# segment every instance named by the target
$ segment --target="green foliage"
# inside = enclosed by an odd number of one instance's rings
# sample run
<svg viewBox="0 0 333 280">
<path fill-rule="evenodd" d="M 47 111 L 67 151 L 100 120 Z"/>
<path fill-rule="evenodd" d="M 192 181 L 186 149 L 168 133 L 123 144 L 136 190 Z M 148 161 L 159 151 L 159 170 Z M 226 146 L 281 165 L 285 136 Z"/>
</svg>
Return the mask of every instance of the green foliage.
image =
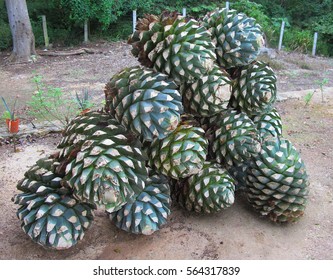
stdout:
<svg viewBox="0 0 333 280">
<path fill-rule="evenodd" d="M 254 2 L 252 2 L 248 0 L 240 0 L 235 2 L 231 3 L 230 7 L 233 9 L 237 10 L 238 12 L 242 12 L 246 14 L 247 16 L 255 18 L 258 21 L 262 23 L 260 24 L 266 24 L 270 22 L 269 16 L 265 15 L 263 6 Z"/>
<path fill-rule="evenodd" d="M 92 38 L 104 38 L 108 40 L 113 41 L 127 40 L 133 30 L 132 16 L 126 15 L 125 15 L 118 18 L 117 22 L 113 23 L 107 30 L 100 30 L 99 32 L 92 36 Z"/>
<path fill-rule="evenodd" d="M 113 6 L 117 6 L 120 1 L 100 0 L 102 1 L 86 0 L 61 0 L 61 4 L 64 9 L 70 11 L 70 20 L 76 22 L 82 23 L 86 20 L 97 20 L 104 28 L 109 26 L 110 23 L 116 21 L 119 11 Z"/>
<path fill-rule="evenodd" d="M 9 111 L 5 110 L 7 111 L 4 111 L 2 115 L 2 119 L 11 119 L 11 115 Z"/>
<path fill-rule="evenodd" d="M 12 38 L 10 29 L 8 23 L 7 23 L 2 19 L 0 17 L 0 50 L 3 49 L 8 49 L 12 44 Z"/>
<path fill-rule="evenodd" d="M 49 122 L 54 125 L 60 127 L 53 121 L 60 121 L 61 126 L 65 127 L 69 122 L 76 114 L 77 107 L 74 100 L 68 97 L 66 97 L 64 92 L 59 88 L 49 86 L 43 83 L 42 80 L 43 77 L 39 75 L 36 75 L 32 78 L 36 88 L 36 92 L 32 95 L 31 100 L 27 103 L 30 109 L 28 112 L 28 114 L 35 118 L 45 120 Z"/>
<path fill-rule="evenodd" d="M 308 106 L 314 95 L 316 91 L 312 91 L 314 92 L 309 92 L 304 96 L 305 106 Z"/>
<path fill-rule="evenodd" d="M 91 102 L 90 98 L 89 91 L 85 89 L 80 96 L 77 92 L 75 102 L 76 100 L 77 104 L 81 111 L 92 108 L 95 105 Z"/>
<path fill-rule="evenodd" d="M 304 0 L 294 0 L 292 1 L 283 1 L 283 7 L 291 20 L 291 23 L 301 28 L 307 28 L 311 26 L 313 21 L 318 17 L 319 17 L 331 14 L 333 10 L 333 0 L 313 0 L 305 2 Z"/>
<path fill-rule="evenodd" d="M 272 18 L 272 23 L 274 27 L 275 28 L 276 28 L 280 29 L 282 25 L 283 20 L 285 23 L 285 27 L 287 28 L 292 26 L 290 24 L 288 18 L 279 17 L 277 18 Z"/>
<path fill-rule="evenodd" d="M 150 0 L 84 0 L 60 0 L 62 8 L 68 10 L 70 13 L 70 19 L 72 22 L 81 23 L 87 20 L 97 22 L 101 25 L 102 29 L 107 29 L 110 25 L 112 23 L 116 22 L 121 16 L 126 14 L 135 9 L 140 11 L 147 12 L 151 9 L 154 1 Z"/>
<path fill-rule="evenodd" d="M 5 113 L 4 111 L 3 117 L 9 118 L 11 120 L 15 120 L 17 118 L 16 115 L 16 106 L 18 98 L 18 96 L 16 96 L 14 102 L 14 104 L 11 110 L 5 99 L 3 98 L 5 97 L 1 97 L 3 104 L 5 108 Z"/>
<path fill-rule="evenodd" d="M 315 23 L 314 24 L 315 30 L 325 35 L 328 35 L 333 36 L 333 12 L 332 14 L 328 14 L 321 17 L 318 17 Z"/>
<path fill-rule="evenodd" d="M 263 8 L 265 12 L 268 16 L 273 18 L 276 17 L 284 17 L 286 16 L 286 12 L 282 5 L 283 5 L 283 1 L 262 0 L 261 0 L 255 0 L 254 2 L 258 3 L 258 4 L 262 5 Z"/>
<path fill-rule="evenodd" d="M 221 8 L 225 6 L 225 1 L 207 0 L 182 0 L 178 1 L 166 0 L 156 0 L 154 1 L 145 1 L 149 3 L 146 7 L 147 12 L 157 14 L 161 13 L 165 10 L 172 11 L 177 11 L 181 13 L 183 8 L 186 8 L 187 15 L 192 17 L 199 18 L 203 17 L 206 13 L 213 10 L 217 8 Z M 151 10 L 147 10 L 148 7 Z M 154 2 L 152 3 L 149 2 Z"/>
<path fill-rule="evenodd" d="M 323 103 L 324 101 L 324 86 L 328 84 L 329 83 L 329 79 L 325 78 L 321 80 L 316 80 L 316 84 L 319 86 L 321 94 L 322 100 Z"/>
<path fill-rule="evenodd" d="M 5 7 L 4 0 L 0 0 L 0 50 L 4 49 L 8 49 L 12 44 L 12 38 L 10 28 L 9 28 L 7 15 Z"/>
<path fill-rule="evenodd" d="M 298 51 L 300 52 L 307 53 L 311 51 L 313 42 L 313 33 L 309 30 L 302 30 L 297 28 L 294 28 L 290 29 L 286 29 L 284 34 L 284 38 L 283 42 L 287 49 L 294 51 Z"/>
<path fill-rule="evenodd" d="M 333 50 L 332 46 L 333 42 L 333 10 L 332 13 L 318 17 L 316 19 L 313 24 L 313 29 L 319 33 L 318 44 L 318 52 L 324 55 L 328 55 L 333 56 Z"/>
<path fill-rule="evenodd" d="M 325 86 L 329 83 L 329 79 L 325 78 L 321 79 L 323 80 L 316 80 L 315 82 L 319 87 L 319 88 L 321 95 L 322 103 L 324 103 L 324 86 Z M 309 104 L 317 90 L 312 91 L 314 92 L 309 92 L 304 96 L 305 106 L 307 106 Z"/>
</svg>

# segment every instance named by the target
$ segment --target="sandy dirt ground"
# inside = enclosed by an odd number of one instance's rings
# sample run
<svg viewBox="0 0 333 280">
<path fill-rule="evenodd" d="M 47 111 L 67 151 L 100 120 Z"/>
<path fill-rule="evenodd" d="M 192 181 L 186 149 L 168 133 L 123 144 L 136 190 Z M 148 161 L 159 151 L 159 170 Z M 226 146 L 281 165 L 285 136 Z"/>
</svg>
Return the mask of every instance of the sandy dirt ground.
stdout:
<svg viewBox="0 0 333 280">
<path fill-rule="evenodd" d="M 17 205 L 12 204 L 11 198 L 15 194 L 17 181 L 22 178 L 25 171 L 39 159 L 54 152 L 61 135 L 51 134 L 37 138 L 33 136 L 20 139 L 19 151 L 14 153 L 12 143 L 2 140 L 0 147 L 0 259 L 224 259 L 284 259 L 333 259 L 333 146 L 333 88 L 325 88 L 325 102 L 322 103 L 318 91 L 308 106 L 304 106 L 304 95 L 315 87 L 314 79 L 321 79 L 332 72 L 332 60 L 319 59 L 321 64 L 326 66 L 325 71 L 320 71 L 313 65 L 309 73 L 317 73 L 311 82 L 300 74 L 303 70 L 299 68 L 295 70 L 305 83 L 296 86 L 288 84 L 296 77 L 286 75 L 289 63 L 284 63 L 285 59 L 281 57 L 283 69 L 277 71 L 280 82 L 280 97 L 287 100 L 277 102 L 277 108 L 282 117 L 284 134 L 300 151 L 310 177 L 310 193 L 305 214 L 298 223 L 289 225 L 277 225 L 261 217 L 251 209 L 243 195 L 237 195 L 235 205 L 215 215 L 200 215 L 188 212 L 174 205 L 168 223 L 159 231 L 150 236 L 138 236 L 121 231 L 114 226 L 102 210 L 97 210 L 95 220 L 83 239 L 74 247 L 65 251 L 56 251 L 45 249 L 31 241 L 24 233 L 16 216 Z M 18 65 L 14 66 L 2 65 L 0 87 L 1 92 L 18 93 L 27 98 L 33 87 L 31 83 L 32 71 L 42 72 L 46 80 L 56 86 L 60 86 L 68 90 L 90 86 L 97 96 L 103 96 L 103 86 L 112 75 L 126 66 L 136 65 L 136 61 L 130 55 L 128 46 L 122 44 L 103 46 L 102 53 L 75 57 L 47 58 L 43 57 L 41 62 L 28 66 Z M 312 57 L 304 63 L 313 64 Z"/>
</svg>

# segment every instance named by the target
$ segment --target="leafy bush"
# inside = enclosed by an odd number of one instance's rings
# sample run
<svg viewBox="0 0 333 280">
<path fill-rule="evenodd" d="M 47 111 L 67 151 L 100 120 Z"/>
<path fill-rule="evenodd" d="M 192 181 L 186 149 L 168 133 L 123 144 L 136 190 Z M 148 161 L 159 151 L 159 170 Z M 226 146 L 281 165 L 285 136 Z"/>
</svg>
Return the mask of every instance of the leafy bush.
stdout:
<svg viewBox="0 0 333 280">
<path fill-rule="evenodd" d="M 98 30 L 96 27 L 95 30 L 96 30 L 92 37 L 94 39 L 102 38 L 107 40 L 114 41 L 127 40 L 130 35 L 131 33 L 132 35 L 133 24 L 132 19 L 132 15 L 126 15 L 121 17 L 106 30 Z"/>
<path fill-rule="evenodd" d="M 10 29 L 8 23 L 7 23 L 0 18 L 0 50 L 7 49 L 11 47 L 12 45 L 12 38 Z"/>
<path fill-rule="evenodd" d="M 264 10 L 266 15 L 272 18 L 286 17 L 286 11 L 283 6 L 283 1 L 262 0 L 255 0 L 254 2 L 258 3 L 258 4 L 262 5 L 263 9 Z"/>
<path fill-rule="evenodd" d="M 318 52 L 324 55 L 328 55 L 333 56 L 333 47 L 332 49 L 333 41 L 333 14 L 331 13 L 326 15 L 322 16 L 316 18 L 313 24 L 313 29 L 318 32 L 319 32 L 318 45 Z"/>
<path fill-rule="evenodd" d="M 28 114 L 37 119 L 45 120 L 56 126 L 59 126 L 53 121 L 59 121 L 64 128 L 69 122 L 77 113 L 77 105 L 74 99 L 67 96 L 65 94 L 60 88 L 53 87 L 45 84 L 42 80 L 43 77 L 39 75 L 35 75 L 33 79 L 36 89 L 35 93 L 31 96 L 31 101 L 27 102 L 29 109 Z"/>
<path fill-rule="evenodd" d="M 0 0 L 0 50 L 7 49 L 11 47 L 12 45 L 12 38 L 10 28 L 9 28 L 7 15 L 5 7 L 4 0 Z"/>
<path fill-rule="evenodd" d="M 50 43 L 55 44 L 62 46 L 67 46 L 79 44 L 83 41 L 83 27 L 79 27 L 73 26 L 70 28 L 64 28 L 53 26 L 48 22 L 48 35 Z M 34 33 L 36 46 L 44 46 L 45 42 L 44 41 L 44 36 L 42 26 L 42 21 L 40 17 L 37 21 L 31 20 L 32 29 Z"/>
<path fill-rule="evenodd" d="M 290 29 L 286 29 L 284 35 L 283 43 L 286 47 L 289 50 L 293 51 L 297 51 L 305 53 L 307 53 L 311 52 L 312 48 L 313 40 L 313 33 L 309 30 L 302 30 L 298 28 L 292 28 Z"/>
<path fill-rule="evenodd" d="M 206 4 L 201 4 L 197 6 L 191 6 L 187 8 L 187 14 L 196 18 L 200 18 L 207 14 L 208 12 L 212 11 L 217 8 L 222 8 L 222 6 L 217 3 L 214 3 L 213 1 L 209 1 L 211 2 Z"/>
</svg>

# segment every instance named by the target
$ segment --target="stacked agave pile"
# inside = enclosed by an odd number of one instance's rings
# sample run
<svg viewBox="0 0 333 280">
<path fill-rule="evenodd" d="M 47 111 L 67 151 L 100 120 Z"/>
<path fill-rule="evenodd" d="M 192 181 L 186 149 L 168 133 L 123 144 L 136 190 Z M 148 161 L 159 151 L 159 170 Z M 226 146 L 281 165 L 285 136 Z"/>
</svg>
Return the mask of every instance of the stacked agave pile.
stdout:
<svg viewBox="0 0 333 280">
<path fill-rule="evenodd" d="M 137 57 L 142 66 L 126 68 L 112 77 L 105 87 L 106 106 L 102 110 L 77 116 L 65 129 L 58 153 L 51 158 L 40 160 L 28 171 L 16 187 L 22 192 L 14 197 L 14 202 L 20 205 L 17 215 L 22 222 L 22 228 L 34 241 L 44 246 L 59 249 L 69 248 L 82 238 L 93 219 L 93 211 L 98 207 L 103 207 L 114 224 L 119 228 L 135 234 L 152 234 L 168 221 L 171 199 L 188 210 L 203 213 L 215 213 L 234 204 L 236 190 L 244 191 L 250 204 L 261 214 L 279 223 L 296 221 L 303 215 L 308 192 L 308 181 L 304 164 L 294 146 L 282 136 L 282 121 L 274 105 L 276 98 L 276 77 L 272 69 L 264 63 L 256 60 L 262 39 L 261 29 L 255 20 L 233 10 L 220 9 L 207 14 L 201 22 L 184 18 L 176 13 L 164 13 L 159 16 L 147 15 L 138 22 L 136 30 L 129 39 L 133 55 Z"/>
</svg>

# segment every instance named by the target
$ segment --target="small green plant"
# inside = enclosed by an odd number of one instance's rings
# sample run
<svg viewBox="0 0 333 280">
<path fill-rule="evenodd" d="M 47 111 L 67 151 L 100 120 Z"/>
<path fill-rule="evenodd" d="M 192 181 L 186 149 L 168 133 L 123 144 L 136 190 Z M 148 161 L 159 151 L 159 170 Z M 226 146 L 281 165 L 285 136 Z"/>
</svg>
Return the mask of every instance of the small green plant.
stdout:
<svg viewBox="0 0 333 280">
<path fill-rule="evenodd" d="M 18 98 L 18 96 L 16 96 L 15 99 L 14 104 L 12 109 L 10 109 L 4 97 L 1 97 L 1 98 L 6 110 L 3 114 L 2 117 L 6 119 L 15 120 L 17 118 L 16 115 L 16 106 Z"/>
<path fill-rule="evenodd" d="M 11 117 L 10 112 L 6 110 L 7 111 L 3 112 L 2 117 L 2 119 L 11 119 Z"/>
<path fill-rule="evenodd" d="M 316 80 L 316 83 L 319 87 L 321 92 L 322 102 L 323 104 L 324 102 L 324 86 L 328 84 L 329 83 L 329 79 L 325 78 L 321 80 Z"/>
<path fill-rule="evenodd" d="M 87 89 L 84 89 L 81 96 L 76 92 L 76 99 L 75 99 L 79 107 L 80 111 L 83 111 L 91 108 L 95 105 L 89 100 L 91 99 L 89 95 L 89 93 Z"/>
<path fill-rule="evenodd" d="M 328 84 L 329 83 L 329 79 L 325 78 L 321 80 L 316 80 L 316 83 L 319 87 L 321 94 L 322 102 L 324 102 L 324 86 Z M 314 92 L 309 92 L 304 96 L 305 106 L 307 106 L 309 104 L 317 90 L 312 91 Z"/>
<path fill-rule="evenodd" d="M 43 119 L 60 128 L 54 121 L 59 121 L 62 126 L 66 126 L 68 124 L 72 117 L 74 117 L 76 113 L 76 109 L 75 102 L 70 98 L 65 96 L 65 93 L 59 88 L 49 86 L 43 83 L 41 75 L 36 75 L 32 78 L 36 88 L 36 92 L 33 94 L 30 102 L 28 102 L 29 110 L 28 114 L 38 119 Z"/>
<path fill-rule="evenodd" d="M 304 96 L 305 106 L 308 106 L 314 95 L 316 91 L 315 89 L 313 92 L 309 92 Z"/>
</svg>

